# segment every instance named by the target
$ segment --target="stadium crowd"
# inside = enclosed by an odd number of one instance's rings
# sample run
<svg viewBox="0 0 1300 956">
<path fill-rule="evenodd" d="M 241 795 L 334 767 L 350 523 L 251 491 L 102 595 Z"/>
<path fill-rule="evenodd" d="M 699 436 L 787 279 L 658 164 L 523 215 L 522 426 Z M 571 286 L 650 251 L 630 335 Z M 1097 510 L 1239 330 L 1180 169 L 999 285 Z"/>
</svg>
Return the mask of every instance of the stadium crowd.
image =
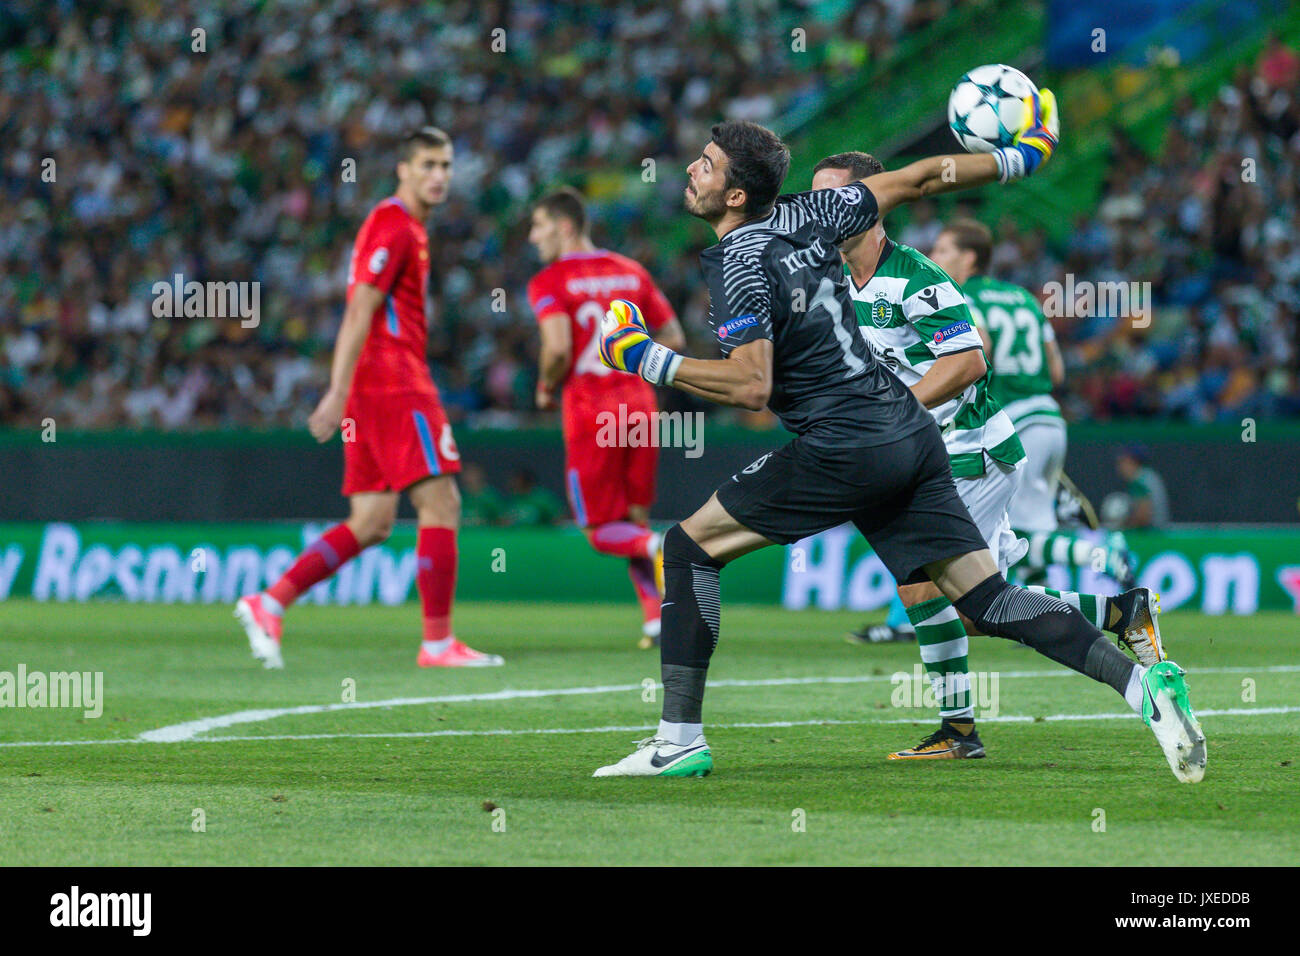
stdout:
<svg viewBox="0 0 1300 956">
<path fill-rule="evenodd" d="M 1148 322 L 1133 322 L 1108 313 L 1053 317 L 1070 370 L 1063 405 L 1071 420 L 1142 416 L 1205 422 L 1300 415 L 1300 378 L 1297 374 L 1300 343 L 1300 57 L 1274 36 L 1253 68 L 1246 65 L 1203 106 L 1186 97 L 1178 100 L 1160 153 L 1154 159 L 1117 127 L 1113 135 L 1103 195 L 1094 214 L 1079 218 L 1065 247 L 1053 253 L 1040 232 L 1018 230 L 1012 221 L 1000 224 L 992 271 L 1041 293 L 1048 283 L 1074 281 L 1149 283 L 1155 305 Z"/>
<path fill-rule="evenodd" d="M 737 16 L 729 0 L 684 0 L 674 6 L 641 4 L 327 2 L 267 5 L 251 0 L 153 5 L 144 17 L 126 0 L 89 6 L 65 2 L 7 5 L 0 19 L 0 269 L 0 424 L 35 426 L 48 416 L 72 428 L 301 426 L 327 379 L 329 352 L 341 311 L 351 239 L 369 207 L 392 190 L 391 147 L 402 130 L 431 121 L 453 134 L 457 159 L 452 194 L 431 225 L 431 365 L 452 419 L 478 426 L 531 422 L 536 331 L 522 288 L 538 264 L 526 241 L 526 204 L 549 185 L 581 181 L 601 225 L 595 238 L 645 262 L 679 310 L 696 354 L 708 354 L 706 299 L 692 248 L 670 259 L 655 238 L 680 221 L 681 171 L 721 115 L 769 122 L 819 103 L 830 77 L 885 58 L 901 34 L 943 15 L 953 0 L 759 2 L 766 15 Z M 1117 135 L 1105 201 L 1075 229 L 1068 248 L 1051 250 L 1039 233 L 1001 226 L 994 271 L 1036 289 L 1066 270 L 1092 279 L 1150 277 L 1162 310 L 1153 333 L 1138 335 L 1110 317 L 1060 321 L 1073 373 L 1066 405 L 1072 419 L 1147 413 L 1203 420 L 1247 414 L 1300 414 L 1295 325 L 1300 296 L 1298 91 L 1294 53 L 1276 48 L 1205 107 L 1183 102 L 1158 165 Z M 187 280 L 260 282 L 260 320 L 156 318 L 153 285 L 179 274 Z M 795 24 L 807 31 L 806 52 L 794 53 L 788 38 Z M 919 244 L 927 225 L 922 211 L 903 238 Z M 1244 156 L 1258 160 L 1254 180 L 1240 179 Z"/>
</svg>

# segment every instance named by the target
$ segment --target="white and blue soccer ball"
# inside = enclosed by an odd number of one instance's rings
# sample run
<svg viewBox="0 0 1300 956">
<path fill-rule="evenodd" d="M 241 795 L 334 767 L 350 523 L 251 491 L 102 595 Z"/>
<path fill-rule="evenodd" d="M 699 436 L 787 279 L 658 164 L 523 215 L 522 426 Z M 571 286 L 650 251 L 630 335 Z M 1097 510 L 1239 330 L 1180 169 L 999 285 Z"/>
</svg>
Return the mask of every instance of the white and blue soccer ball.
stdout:
<svg viewBox="0 0 1300 956">
<path fill-rule="evenodd" d="M 1004 64 L 989 64 L 972 69 L 959 78 L 950 95 L 948 105 L 949 126 L 960 144 L 969 152 L 991 152 L 997 148 L 1011 145 L 1014 138 L 1027 124 L 1033 112 L 1025 99 L 1038 92 L 1034 83 L 1022 72 Z"/>
</svg>

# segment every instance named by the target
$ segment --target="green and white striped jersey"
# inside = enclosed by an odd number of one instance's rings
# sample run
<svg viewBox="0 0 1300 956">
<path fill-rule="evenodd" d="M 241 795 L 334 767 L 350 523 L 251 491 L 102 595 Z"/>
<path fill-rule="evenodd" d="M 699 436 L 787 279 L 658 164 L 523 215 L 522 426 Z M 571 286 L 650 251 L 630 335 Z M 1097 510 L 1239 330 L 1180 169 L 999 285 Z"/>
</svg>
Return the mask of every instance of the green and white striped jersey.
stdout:
<svg viewBox="0 0 1300 956">
<path fill-rule="evenodd" d="M 990 392 L 1010 416 L 1017 427 L 1035 420 L 1050 419 L 1063 420 L 1059 406 L 1051 395 L 1052 385 L 1044 345 L 1055 340 L 1053 327 L 1030 292 L 1016 285 L 984 276 L 974 276 L 962 287 L 973 319 L 977 326 L 985 329 L 991 340 L 993 353 Z"/>
<path fill-rule="evenodd" d="M 860 331 L 878 358 L 909 387 L 919 381 L 940 356 L 982 347 L 982 342 L 971 321 L 971 313 L 961 292 L 943 270 L 915 249 L 886 239 L 875 274 L 860 288 L 845 268 Z M 953 477 L 979 476 L 985 473 L 984 454 L 1012 466 L 1026 456 L 1010 419 L 988 392 L 988 372 L 959 395 L 930 410 L 939 425 L 951 458 Z"/>
</svg>

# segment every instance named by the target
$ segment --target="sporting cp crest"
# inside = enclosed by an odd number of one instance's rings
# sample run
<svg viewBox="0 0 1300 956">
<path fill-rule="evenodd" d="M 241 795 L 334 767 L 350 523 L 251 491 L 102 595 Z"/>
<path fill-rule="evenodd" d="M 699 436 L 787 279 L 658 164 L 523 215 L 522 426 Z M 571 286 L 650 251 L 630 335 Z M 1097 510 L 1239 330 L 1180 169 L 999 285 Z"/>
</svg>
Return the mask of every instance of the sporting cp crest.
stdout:
<svg viewBox="0 0 1300 956">
<path fill-rule="evenodd" d="M 871 305 L 871 316 L 873 324 L 878 328 L 885 328 L 891 325 L 893 320 L 893 305 L 884 294 L 877 296 Z"/>
</svg>

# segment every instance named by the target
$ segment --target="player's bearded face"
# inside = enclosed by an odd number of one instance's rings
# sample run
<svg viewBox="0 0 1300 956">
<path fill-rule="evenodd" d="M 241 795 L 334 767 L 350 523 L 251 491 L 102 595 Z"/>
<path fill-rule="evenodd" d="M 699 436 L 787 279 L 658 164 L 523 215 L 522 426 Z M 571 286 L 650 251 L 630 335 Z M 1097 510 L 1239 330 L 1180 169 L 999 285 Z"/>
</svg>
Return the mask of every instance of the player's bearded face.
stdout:
<svg viewBox="0 0 1300 956">
<path fill-rule="evenodd" d="M 714 165 L 707 152 L 687 167 L 688 183 L 684 191 L 684 205 L 687 212 L 710 222 L 720 219 L 725 213 L 727 208 L 725 198 L 727 190 L 725 172 L 719 166 Z"/>
</svg>

